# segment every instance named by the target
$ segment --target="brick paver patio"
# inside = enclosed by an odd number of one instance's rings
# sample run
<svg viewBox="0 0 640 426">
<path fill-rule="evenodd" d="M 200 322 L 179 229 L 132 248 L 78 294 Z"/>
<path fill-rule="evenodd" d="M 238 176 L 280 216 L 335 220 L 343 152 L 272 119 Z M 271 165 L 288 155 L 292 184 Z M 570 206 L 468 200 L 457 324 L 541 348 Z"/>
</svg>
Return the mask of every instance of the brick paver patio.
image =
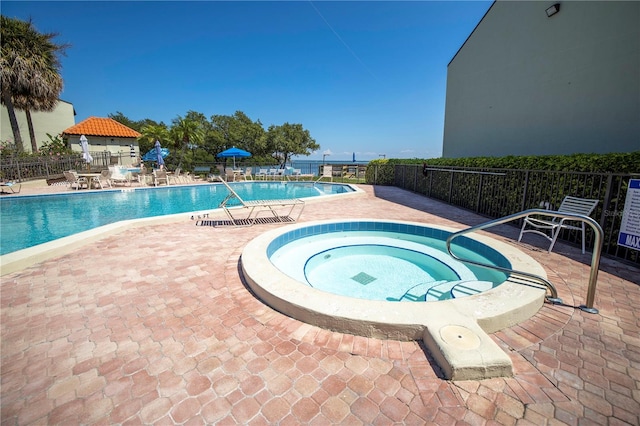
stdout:
<svg viewBox="0 0 640 426">
<path fill-rule="evenodd" d="M 151 225 L 105 238 L 89 246 L 1 278 L 1 425 L 141 424 L 364 425 L 421 424 L 640 425 L 640 270 L 605 258 L 601 263 L 595 305 L 601 312 L 591 315 L 573 307 L 585 302 L 591 254 L 580 255 L 580 249 L 559 243 L 551 254 L 546 253 L 543 240 L 530 237 L 522 244 L 514 243 L 518 230 L 510 226 L 495 227 L 493 237 L 517 246 L 540 262 L 561 295 L 564 305 L 545 305 L 534 318 L 491 336 L 512 356 L 515 377 L 473 381 L 446 381 L 420 342 L 385 341 L 327 331 L 286 317 L 258 301 L 244 285 L 239 272 L 240 255 L 246 242 L 275 225 L 258 225 L 243 229 L 200 227 L 189 221 L 167 225 Z M 363 186 L 366 196 L 308 203 L 300 221 L 336 218 L 386 218 L 432 223 L 461 228 L 487 220 L 471 213 L 397 188 Z"/>
</svg>

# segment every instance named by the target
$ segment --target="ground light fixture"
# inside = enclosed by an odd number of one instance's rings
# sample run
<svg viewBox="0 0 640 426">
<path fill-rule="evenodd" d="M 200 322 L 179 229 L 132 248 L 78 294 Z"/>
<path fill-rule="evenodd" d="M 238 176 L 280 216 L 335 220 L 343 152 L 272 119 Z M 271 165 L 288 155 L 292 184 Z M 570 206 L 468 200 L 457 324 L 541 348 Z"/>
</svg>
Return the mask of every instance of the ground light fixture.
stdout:
<svg viewBox="0 0 640 426">
<path fill-rule="evenodd" d="M 560 8 L 560 3 L 556 3 L 549 7 L 545 10 L 547 17 L 551 17 L 559 12 Z"/>
</svg>

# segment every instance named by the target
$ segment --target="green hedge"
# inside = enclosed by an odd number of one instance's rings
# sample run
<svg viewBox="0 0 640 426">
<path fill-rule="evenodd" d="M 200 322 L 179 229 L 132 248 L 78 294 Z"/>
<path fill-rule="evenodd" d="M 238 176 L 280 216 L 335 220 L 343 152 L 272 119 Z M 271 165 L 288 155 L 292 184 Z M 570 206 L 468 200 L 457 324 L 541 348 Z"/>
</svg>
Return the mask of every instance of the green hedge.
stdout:
<svg viewBox="0 0 640 426">
<path fill-rule="evenodd" d="M 588 154 L 525 156 L 485 157 L 453 158 L 413 159 L 386 159 L 372 160 L 369 164 L 366 175 L 366 182 L 370 184 L 387 185 L 392 185 L 394 181 L 394 166 L 401 164 L 426 164 L 431 167 L 475 168 L 488 169 L 509 169 L 555 171 L 587 172 L 594 173 L 640 173 L 640 150 L 630 153 Z"/>
</svg>

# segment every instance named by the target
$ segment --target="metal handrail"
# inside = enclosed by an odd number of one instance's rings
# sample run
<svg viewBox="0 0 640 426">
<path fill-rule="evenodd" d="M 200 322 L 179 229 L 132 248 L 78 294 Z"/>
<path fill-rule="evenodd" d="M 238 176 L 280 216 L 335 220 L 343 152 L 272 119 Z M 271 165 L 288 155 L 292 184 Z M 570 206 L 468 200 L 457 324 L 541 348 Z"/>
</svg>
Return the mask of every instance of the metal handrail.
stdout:
<svg viewBox="0 0 640 426">
<path fill-rule="evenodd" d="M 584 215 L 539 209 L 530 209 L 500 218 L 453 233 L 449 236 L 446 242 L 446 246 L 449 253 L 453 258 L 462 262 L 469 263 L 482 267 L 488 268 L 523 276 L 530 278 L 546 286 L 551 291 L 551 297 L 546 298 L 553 303 L 561 303 L 561 299 L 557 298 L 557 291 L 554 285 L 542 277 L 529 273 L 510 269 L 461 258 L 455 255 L 451 250 L 451 241 L 461 235 L 495 226 L 531 215 L 541 215 L 584 222 L 590 225 L 595 233 L 594 248 L 592 256 L 591 268 L 586 303 L 578 308 L 586 312 L 596 314 L 600 311 L 593 307 L 594 303 L 599 265 L 602 247 L 603 231 L 600 225 L 592 218 Z"/>
</svg>

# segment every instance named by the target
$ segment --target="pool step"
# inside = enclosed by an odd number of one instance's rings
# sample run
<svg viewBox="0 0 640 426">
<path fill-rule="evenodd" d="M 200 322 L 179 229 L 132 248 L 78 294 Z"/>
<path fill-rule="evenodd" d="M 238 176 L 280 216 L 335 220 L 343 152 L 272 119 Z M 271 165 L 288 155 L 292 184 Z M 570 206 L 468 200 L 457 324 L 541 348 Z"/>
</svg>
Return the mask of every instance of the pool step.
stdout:
<svg viewBox="0 0 640 426">
<path fill-rule="evenodd" d="M 430 301 L 438 301 L 469 296 L 489 290 L 495 285 L 489 281 L 469 280 L 460 280 L 458 281 L 443 281 L 437 284 L 430 283 L 427 292 L 423 295 L 421 300 Z M 413 294 L 413 289 L 411 291 Z"/>
<path fill-rule="evenodd" d="M 411 288 L 398 299 L 394 300 L 405 301 L 438 301 L 465 297 L 484 292 L 493 288 L 495 284 L 489 281 L 469 280 L 460 280 L 456 281 L 441 281 L 436 283 L 430 282 L 419 284 Z"/>
<path fill-rule="evenodd" d="M 465 297 L 484 292 L 493 288 L 494 284 L 488 281 L 464 281 L 454 286 L 451 291 L 452 298 L 460 298 Z"/>
</svg>

